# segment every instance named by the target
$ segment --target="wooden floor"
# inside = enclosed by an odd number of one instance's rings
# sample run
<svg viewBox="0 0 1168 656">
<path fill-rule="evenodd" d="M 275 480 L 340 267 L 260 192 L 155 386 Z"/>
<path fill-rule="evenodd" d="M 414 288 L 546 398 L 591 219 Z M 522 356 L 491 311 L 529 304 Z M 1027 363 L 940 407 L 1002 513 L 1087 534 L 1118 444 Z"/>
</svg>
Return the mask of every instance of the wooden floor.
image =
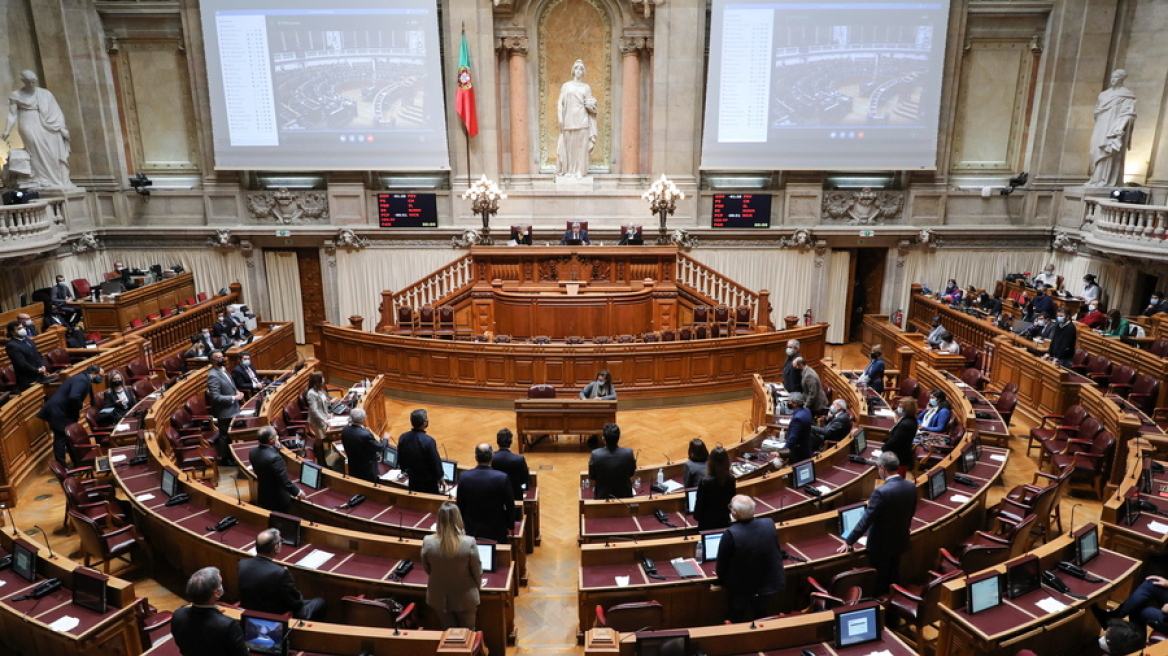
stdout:
<svg viewBox="0 0 1168 656">
<path fill-rule="evenodd" d="M 538 469 L 542 501 L 542 544 L 529 559 L 530 582 L 517 598 L 517 646 L 507 651 L 514 654 L 560 654 L 583 653 L 576 643 L 576 590 L 579 564 L 577 495 L 578 473 L 586 468 L 588 455 L 573 442 L 541 446 L 527 455 L 532 470 Z M 689 440 L 699 436 L 710 446 L 737 441 L 744 430 L 743 421 L 749 414 L 750 400 L 680 408 L 622 411 L 618 417 L 622 430 L 622 444 L 639 451 L 639 462 L 647 463 L 684 459 Z M 494 434 L 502 427 L 514 428 L 514 412 L 483 410 L 429 405 L 430 432 L 454 460 L 471 462 L 475 445 L 482 442 L 494 443 Z M 75 535 L 65 535 L 61 530 L 65 504 L 59 485 L 47 470 L 20 499 L 13 515 L 18 527 L 31 530 L 34 523 L 49 531 L 53 548 L 64 554 L 78 555 L 79 543 Z M 157 567 L 152 573 L 140 568 L 120 574 L 136 583 L 137 592 L 162 609 L 173 609 L 183 604 L 182 590 L 186 580 L 164 567 Z M 1012 429 L 1015 437 L 1003 485 L 990 491 L 989 502 L 994 503 L 1012 486 L 1031 482 L 1036 465 L 1025 453 L 1027 425 L 1019 418 Z M 1101 504 L 1095 499 L 1074 497 L 1063 500 L 1063 517 L 1068 519 L 1072 505 L 1081 504 L 1076 511 L 1076 525 L 1098 520 Z M 420 406 L 416 403 L 387 399 L 387 419 L 394 434 L 407 430 L 409 412 Z M 828 355 L 843 369 L 861 369 L 865 363 L 857 344 L 828 348 Z M 235 484 L 230 467 L 221 475 L 221 489 Z M 247 496 L 246 486 L 240 486 L 241 493 Z"/>
</svg>

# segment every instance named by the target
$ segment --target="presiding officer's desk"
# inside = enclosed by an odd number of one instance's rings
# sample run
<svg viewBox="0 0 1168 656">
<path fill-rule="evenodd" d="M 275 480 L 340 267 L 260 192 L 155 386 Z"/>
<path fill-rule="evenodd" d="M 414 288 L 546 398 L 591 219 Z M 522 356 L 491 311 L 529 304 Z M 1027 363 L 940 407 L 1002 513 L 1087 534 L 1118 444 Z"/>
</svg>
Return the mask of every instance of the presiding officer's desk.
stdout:
<svg viewBox="0 0 1168 656">
<path fill-rule="evenodd" d="M 153 283 L 144 285 L 135 289 L 121 293 L 105 301 L 94 301 L 90 298 L 80 298 L 72 303 L 79 307 L 87 330 L 99 332 L 104 335 L 126 330 L 134 319 L 146 320 L 149 315 L 159 313 L 162 309 L 182 305 L 185 300 L 196 296 L 193 273 L 187 272 Z"/>
<path fill-rule="evenodd" d="M 1003 598 L 1000 605 L 975 614 L 968 613 L 966 579 L 962 578 L 943 584 L 940 601 L 944 614 L 937 649 L 938 656 L 1012 656 L 1023 648 L 1039 649 L 1041 653 L 1077 654 L 1082 644 L 1095 643 L 1099 634 L 1098 624 L 1086 610 L 1093 604 L 1105 605 L 1107 599 L 1121 601 L 1127 597 L 1142 561 L 1102 548 L 1098 555 L 1083 567 L 1102 582 L 1093 583 L 1058 572 L 1072 593 L 1087 597 L 1078 600 L 1044 585 L 1037 590 L 1013 599 Z M 1028 553 L 1038 557 L 1042 571 L 1053 570 L 1059 561 L 1075 562 L 1074 538 L 1065 533 Z M 1048 597 L 1063 607 L 1054 613 L 1044 609 L 1038 603 L 1049 604 Z M 983 571 L 1006 572 L 1006 563 Z"/>
<path fill-rule="evenodd" d="M 525 398 L 514 400 L 519 454 L 532 447 L 540 438 L 550 435 L 560 435 L 585 436 L 602 434 L 606 423 L 616 423 L 617 400 L 566 398 Z"/>
</svg>

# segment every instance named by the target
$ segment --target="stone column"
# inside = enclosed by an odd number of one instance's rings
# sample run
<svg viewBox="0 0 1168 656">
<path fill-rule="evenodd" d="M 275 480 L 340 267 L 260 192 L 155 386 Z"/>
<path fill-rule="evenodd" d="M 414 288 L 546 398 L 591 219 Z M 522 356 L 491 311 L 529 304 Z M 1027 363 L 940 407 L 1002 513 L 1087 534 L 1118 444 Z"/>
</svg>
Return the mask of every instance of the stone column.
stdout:
<svg viewBox="0 0 1168 656">
<path fill-rule="evenodd" d="M 640 65 L 639 58 L 640 52 L 645 46 L 646 39 L 642 37 L 626 37 L 621 38 L 619 46 L 622 54 L 623 79 L 622 84 L 623 101 L 622 106 L 621 169 L 621 174 L 638 174 L 640 153 L 639 147 L 640 133 Z"/>
<path fill-rule="evenodd" d="M 501 47 L 508 55 L 510 91 L 509 97 L 510 111 L 510 132 L 511 174 L 516 175 L 526 175 L 530 173 L 529 129 L 528 124 L 527 89 L 527 66 L 528 36 L 510 36 L 501 38 Z"/>
</svg>

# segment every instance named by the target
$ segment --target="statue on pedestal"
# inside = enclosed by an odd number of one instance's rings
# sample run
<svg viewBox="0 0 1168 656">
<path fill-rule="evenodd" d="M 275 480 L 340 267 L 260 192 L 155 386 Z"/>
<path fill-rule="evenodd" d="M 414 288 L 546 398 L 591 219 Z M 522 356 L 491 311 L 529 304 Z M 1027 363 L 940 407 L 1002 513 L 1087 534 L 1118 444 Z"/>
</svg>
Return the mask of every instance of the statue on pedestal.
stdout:
<svg viewBox="0 0 1168 656">
<path fill-rule="evenodd" d="M 1126 77 L 1126 70 L 1118 69 L 1111 74 L 1110 88 L 1099 94 L 1094 112 L 1095 122 L 1091 140 L 1089 180 L 1085 187 L 1117 187 L 1123 185 L 1123 170 L 1126 151 L 1130 145 L 1132 125 L 1136 116 L 1134 93 L 1122 85 Z"/>
<path fill-rule="evenodd" d="M 21 73 L 22 87 L 10 94 L 7 124 L 0 138 L 6 141 L 14 126 L 18 122 L 24 150 L 28 153 L 32 177 L 30 187 L 46 190 L 69 190 L 75 188 L 70 179 L 68 160 L 70 153 L 70 133 L 66 127 L 63 112 L 52 93 L 38 86 L 38 78 L 34 71 L 26 70 Z"/>
<path fill-rule="evenodd" d="M 573 79 L 563 84 L 558 102 L 558 117 L 561 133 L 557 143 L 557 155 L 556 170 L 557 176 L 575 178 L 587 177 L 591 153 L 597 139 L 597 100 L 592 94 L 590 86 L 582 81 L 585 71 L 583 60 L 576 60 L 572 68 Z"/>
</svg>

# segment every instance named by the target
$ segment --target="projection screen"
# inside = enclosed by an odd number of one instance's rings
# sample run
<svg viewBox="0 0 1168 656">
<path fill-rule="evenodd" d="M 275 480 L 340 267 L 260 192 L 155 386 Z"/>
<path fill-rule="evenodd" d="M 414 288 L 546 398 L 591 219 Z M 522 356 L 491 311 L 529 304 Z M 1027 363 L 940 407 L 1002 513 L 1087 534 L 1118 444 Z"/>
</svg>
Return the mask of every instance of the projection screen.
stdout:
<svg viewBox="0 0 1168 656">
<path fill-rule="evenodd" d="M 939 107 L 950 0 L 916 1 L 713 0 L 702 158 L 702 169 L 891 170 L 935 168 Z"/>
<path fill-rule="evenodd" d="M 433 0 L 289 0 L 202 0 L 201 6 L 213 131 L 216 169 L 305 170 L 338 169 L 360 170 L 443 169 L 449 166 L 436 4 Z"/>
</svg>

